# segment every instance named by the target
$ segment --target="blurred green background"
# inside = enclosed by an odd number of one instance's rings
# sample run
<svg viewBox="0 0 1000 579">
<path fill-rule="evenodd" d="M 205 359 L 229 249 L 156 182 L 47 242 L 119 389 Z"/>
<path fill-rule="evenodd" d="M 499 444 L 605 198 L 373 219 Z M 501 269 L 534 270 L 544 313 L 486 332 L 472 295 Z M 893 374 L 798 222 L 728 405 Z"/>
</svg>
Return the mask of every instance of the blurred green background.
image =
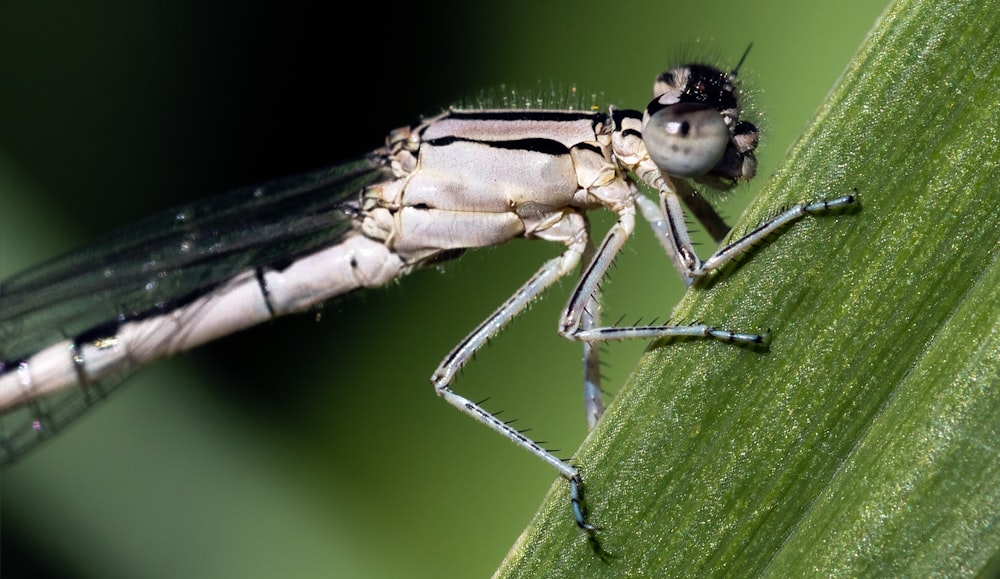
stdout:
<svg viewBox="0 0 1000 579">
<path fill-rule="evenodd" d="M 853 0 L 836 4 L 711 2 L 576 2 L 571 4 L 513 1 L 476 7 L 461 2 L 393 7 L 373 3 L 337 9 L 304 3 L 102 1 L 59 6 L 5 2 L 0 17 L 0 277 L 93 239 L 115 227 L 200 196 L 336 162 L 380 145 L 387 131 L 503 83 L 523 87 L 572 86 L 624 108 L 643 108 L 654 76 L 679 60 L 699 58 L 731 67 L 750 41 L 755 45 L 742 74 L 753 100 L 749 117 L 763 127 L 759 180 L 724 199 L 721 210 L 733 220 L 776 166 L 885 6 L 883 2 Z M 556 477 L 549 468 L 452 409 L 436 397 L 427 379 L 446 352 L 559 247 L 517 241 L 508 247 L 473 252 L 446 267 L 419 272 L 394 285 L 327 304 L 320 318 L 306 314 L 266 325 L 140 372 L 123 391 L 63 435 L 2 475 L 0 482 L 0 568 L 6 576 L 131 577 L 485 576 L 493 571 Z M 556 319 L 573 282 L 567 280 L 499 337 L 461 374 L 455 388 L 472 399 L 484 399 L 568 457 L 586 434 L 581 403 L 580 348 L 556 336 Z M 683 287 L 643 225 L 620 259 L 607 290 L 607 320 L 667 317 Z M 606 348 L 605 387 L 614 394 L 646 344 L 634 343 Z M 610 220 L 595 219 L 599 235 Z"/>
</svg>

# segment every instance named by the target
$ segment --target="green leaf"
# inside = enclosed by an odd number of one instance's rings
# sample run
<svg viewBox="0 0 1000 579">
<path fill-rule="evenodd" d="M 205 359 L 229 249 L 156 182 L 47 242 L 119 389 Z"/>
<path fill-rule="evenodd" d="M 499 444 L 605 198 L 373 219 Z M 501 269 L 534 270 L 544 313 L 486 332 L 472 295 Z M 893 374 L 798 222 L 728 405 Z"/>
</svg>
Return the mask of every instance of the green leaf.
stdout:
<svg viewBox="0 0 1000 579">
<path fill-rule="evenodd" d="M 710 283 L 690 290 L 675 312 L 675 320 L 700 320 L 736 331 L 771 331 L 768 353 L 702 340 L 677 340 L 654 344 L 574 460 L 582 470 L 588 518 L 603 529 L 596 536 L 609 557 L 598 557 L 570 517 L 567 484 L 558 480 L 541 510 L 508 555 L 498 575 L 531 577 L 729 575 L 950 576 L 994 573 L 1000 556 L 1000 217 L 1000 115 L 996 84 L 1000 76 L 1000 12 L 997 0 L 901 0 L 888 9 L 782 167 L 735 228 L 744 231 L 789 203 L 840 196 L 857 187 L 863 208 L 859 212 L 803 220 Z"/>
</svg>

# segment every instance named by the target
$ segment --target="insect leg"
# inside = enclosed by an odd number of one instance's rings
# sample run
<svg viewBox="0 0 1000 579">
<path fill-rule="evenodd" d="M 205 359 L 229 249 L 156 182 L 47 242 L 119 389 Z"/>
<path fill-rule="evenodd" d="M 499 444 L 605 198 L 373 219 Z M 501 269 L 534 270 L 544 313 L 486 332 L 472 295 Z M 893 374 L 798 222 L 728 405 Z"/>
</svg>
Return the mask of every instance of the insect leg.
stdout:
<svg viewBox="0 0 1000 579">
<path fill-rule="evenodd" d="M 592 430 L 604 412 L 605 408 L 601 386 L 600 349 L 599 343 L 589 342 L 583 342 L 584 401 L 585 416 L 587 420 L 588 430 Z M 600 289 L 597 288 L 585 305 L 581 320 L 581 329 L 590 330 L 600 325 Z M 592 242 L 588 238 L 587 250 L 584 256 L 584 265 L 592 262 L 595 256 L 595 249 Z"/>
<path fill-rule="evenodd" d="M 574 270 L 579 264 L 588 244 L 587 227 L 583 216 L 577 213 L 567 213 L 559 221 L 544 231 L 534 233 L 536 237 L 564 242 L 568 247 L 561 255 L 548 261 L 521 287 L 450 352 L 440 364 L 431 379 L 438 395 L 465 414 L 473 418 L 542 460 L 554 468 L 571 483 L 570 495 L 575 521 L 581 529 L 590 532 L 597 530 L 585 521 L 580 503 L 580 476 L 576 468 L 564 462 L 550 452 L 479 405 L 453 391 L 450 385 L 456 374 L 487 341 L 495 335 L 545 290 L 560 278 Z"/>
<path fill-rule="evenodd" d="M 707 259 L 697 268 L 691 271 L 692 277 L 699 277 L 704 276 L 722 267 L 729 262 L 748 251 L 756 244 L 761 242 L 771 235 L 804 217 L 809 216 L 821 215 L 859 205 L 856 193 L 839 197 L 809 202 L 793 206 L 774 218 L 762 224 L 739 239 L 719 248 L 712 256 Z"/>
<path fill-rule="evenodd" d="M 651 339 L 667 337 L 700 337 L 745 344 L 762 344 L 766 341 L 763 335 L 738 333 L 705 325 L 661 325 L 626 327 L 586 327 L 585 316 L 586 305 L 592 300 L 600 282 L 604 277 L 613 260 L 629 236 L 634 226 L 634 205 L 630 205 L 619 212 L 619 221 L 609 230 L 598 249 L 594 259 L 589 264 L 569 299 L 561 320 L 560 333 L 569 339 L 587 342 L 598 342 L 636 338 Z M 679 255 L 683 255 L 686 250 L 683 246 L 665 245 L 673 261 L 676 267 L 680 268 L 681 259 L 673 259 Z M 641 196 L 635 199 L 642 209 Z M 689 254 L 697 259 L 691 247 Z M 681 233 L 686 237 L 686 230 Z M 678 202 L 675 195 L 673 201 Z"/>
</svg>

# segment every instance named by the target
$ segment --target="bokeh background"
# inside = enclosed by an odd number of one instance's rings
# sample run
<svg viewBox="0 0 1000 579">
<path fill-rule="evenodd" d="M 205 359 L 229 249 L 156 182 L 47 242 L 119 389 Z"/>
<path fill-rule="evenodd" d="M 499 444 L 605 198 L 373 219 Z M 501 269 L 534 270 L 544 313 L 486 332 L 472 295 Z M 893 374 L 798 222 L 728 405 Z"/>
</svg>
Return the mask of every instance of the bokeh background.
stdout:
<svg viewBox="0 0 1000 579">
<path fill-rule="evenodd" d="M 492 3 L 441 2 L 318 8 L 311 3 L 285 3 L 100 0 L 84 4 L 4 3 L 0 11 L 0 276 L 8 275 L 154 212 L 219 191 L 329 164 L 380 146 L 387 131 L 504 83 L 525 88 L 568 86 L 624 108 L 643 108 L 654 76 L 678 60 L 698 58 L 731 67 L 750 41 L 755 44 L 742 74 L 752 98 L 751 117 L 763 127 L 759 180 L 720 201 L 723 213 L 734 219 L 782 158 L 884 7 L 882 1 L 853 0 L 837 3 L 656 2 Z M 271 323 L 150 368 L 65 434 L 1 475 L 0 493 L 0 570 L 6 576 L 106 577 L 450 577 L 485 576 L 493 571 L 556 477 L 549 468 L 453 410 L 435 396 L 427 378 L 449 349 L 559 248 L 522 240 L 407 277 L 399 284 L 338 300 L 320 312 Z M 568 457 L 586 434 L 581 405 L 580 348 L 557 337 L 555 323 L 573 282 L 566 280 L 493 342 L 460 377 L 455 387 L 472 399 L 484 399 Z M 607 320 L 666 318 L 683 288 L 643 225 L 619 260 L 607 293 Z M 621 387 L 645 343 L 608 347 L 604 374 L 610 396 Z M 611 220 L 602 216 L 594 224 L 601 233 Z"/>
</svg>

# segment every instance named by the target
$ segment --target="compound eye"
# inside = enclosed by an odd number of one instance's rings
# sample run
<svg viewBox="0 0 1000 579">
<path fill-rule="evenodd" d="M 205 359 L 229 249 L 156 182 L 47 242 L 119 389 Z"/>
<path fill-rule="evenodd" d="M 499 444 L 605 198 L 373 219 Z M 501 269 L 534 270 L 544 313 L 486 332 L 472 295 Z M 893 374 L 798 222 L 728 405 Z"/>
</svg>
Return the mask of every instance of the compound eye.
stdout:
<svg viewBox="0 0 1000 579">
<path fill-rule="evenodd" d="M 703 175 L 713 169 L 722 158 L 730 142 L 731 134 L 721 114 L 712 107 L 697 103 L 678 103 L 664 107 L 646 118 L 642 127 L 643 140 L 650 157 L 659 168 L 666 173 L 681 177 L 695 177 Z"/>
</svg>

